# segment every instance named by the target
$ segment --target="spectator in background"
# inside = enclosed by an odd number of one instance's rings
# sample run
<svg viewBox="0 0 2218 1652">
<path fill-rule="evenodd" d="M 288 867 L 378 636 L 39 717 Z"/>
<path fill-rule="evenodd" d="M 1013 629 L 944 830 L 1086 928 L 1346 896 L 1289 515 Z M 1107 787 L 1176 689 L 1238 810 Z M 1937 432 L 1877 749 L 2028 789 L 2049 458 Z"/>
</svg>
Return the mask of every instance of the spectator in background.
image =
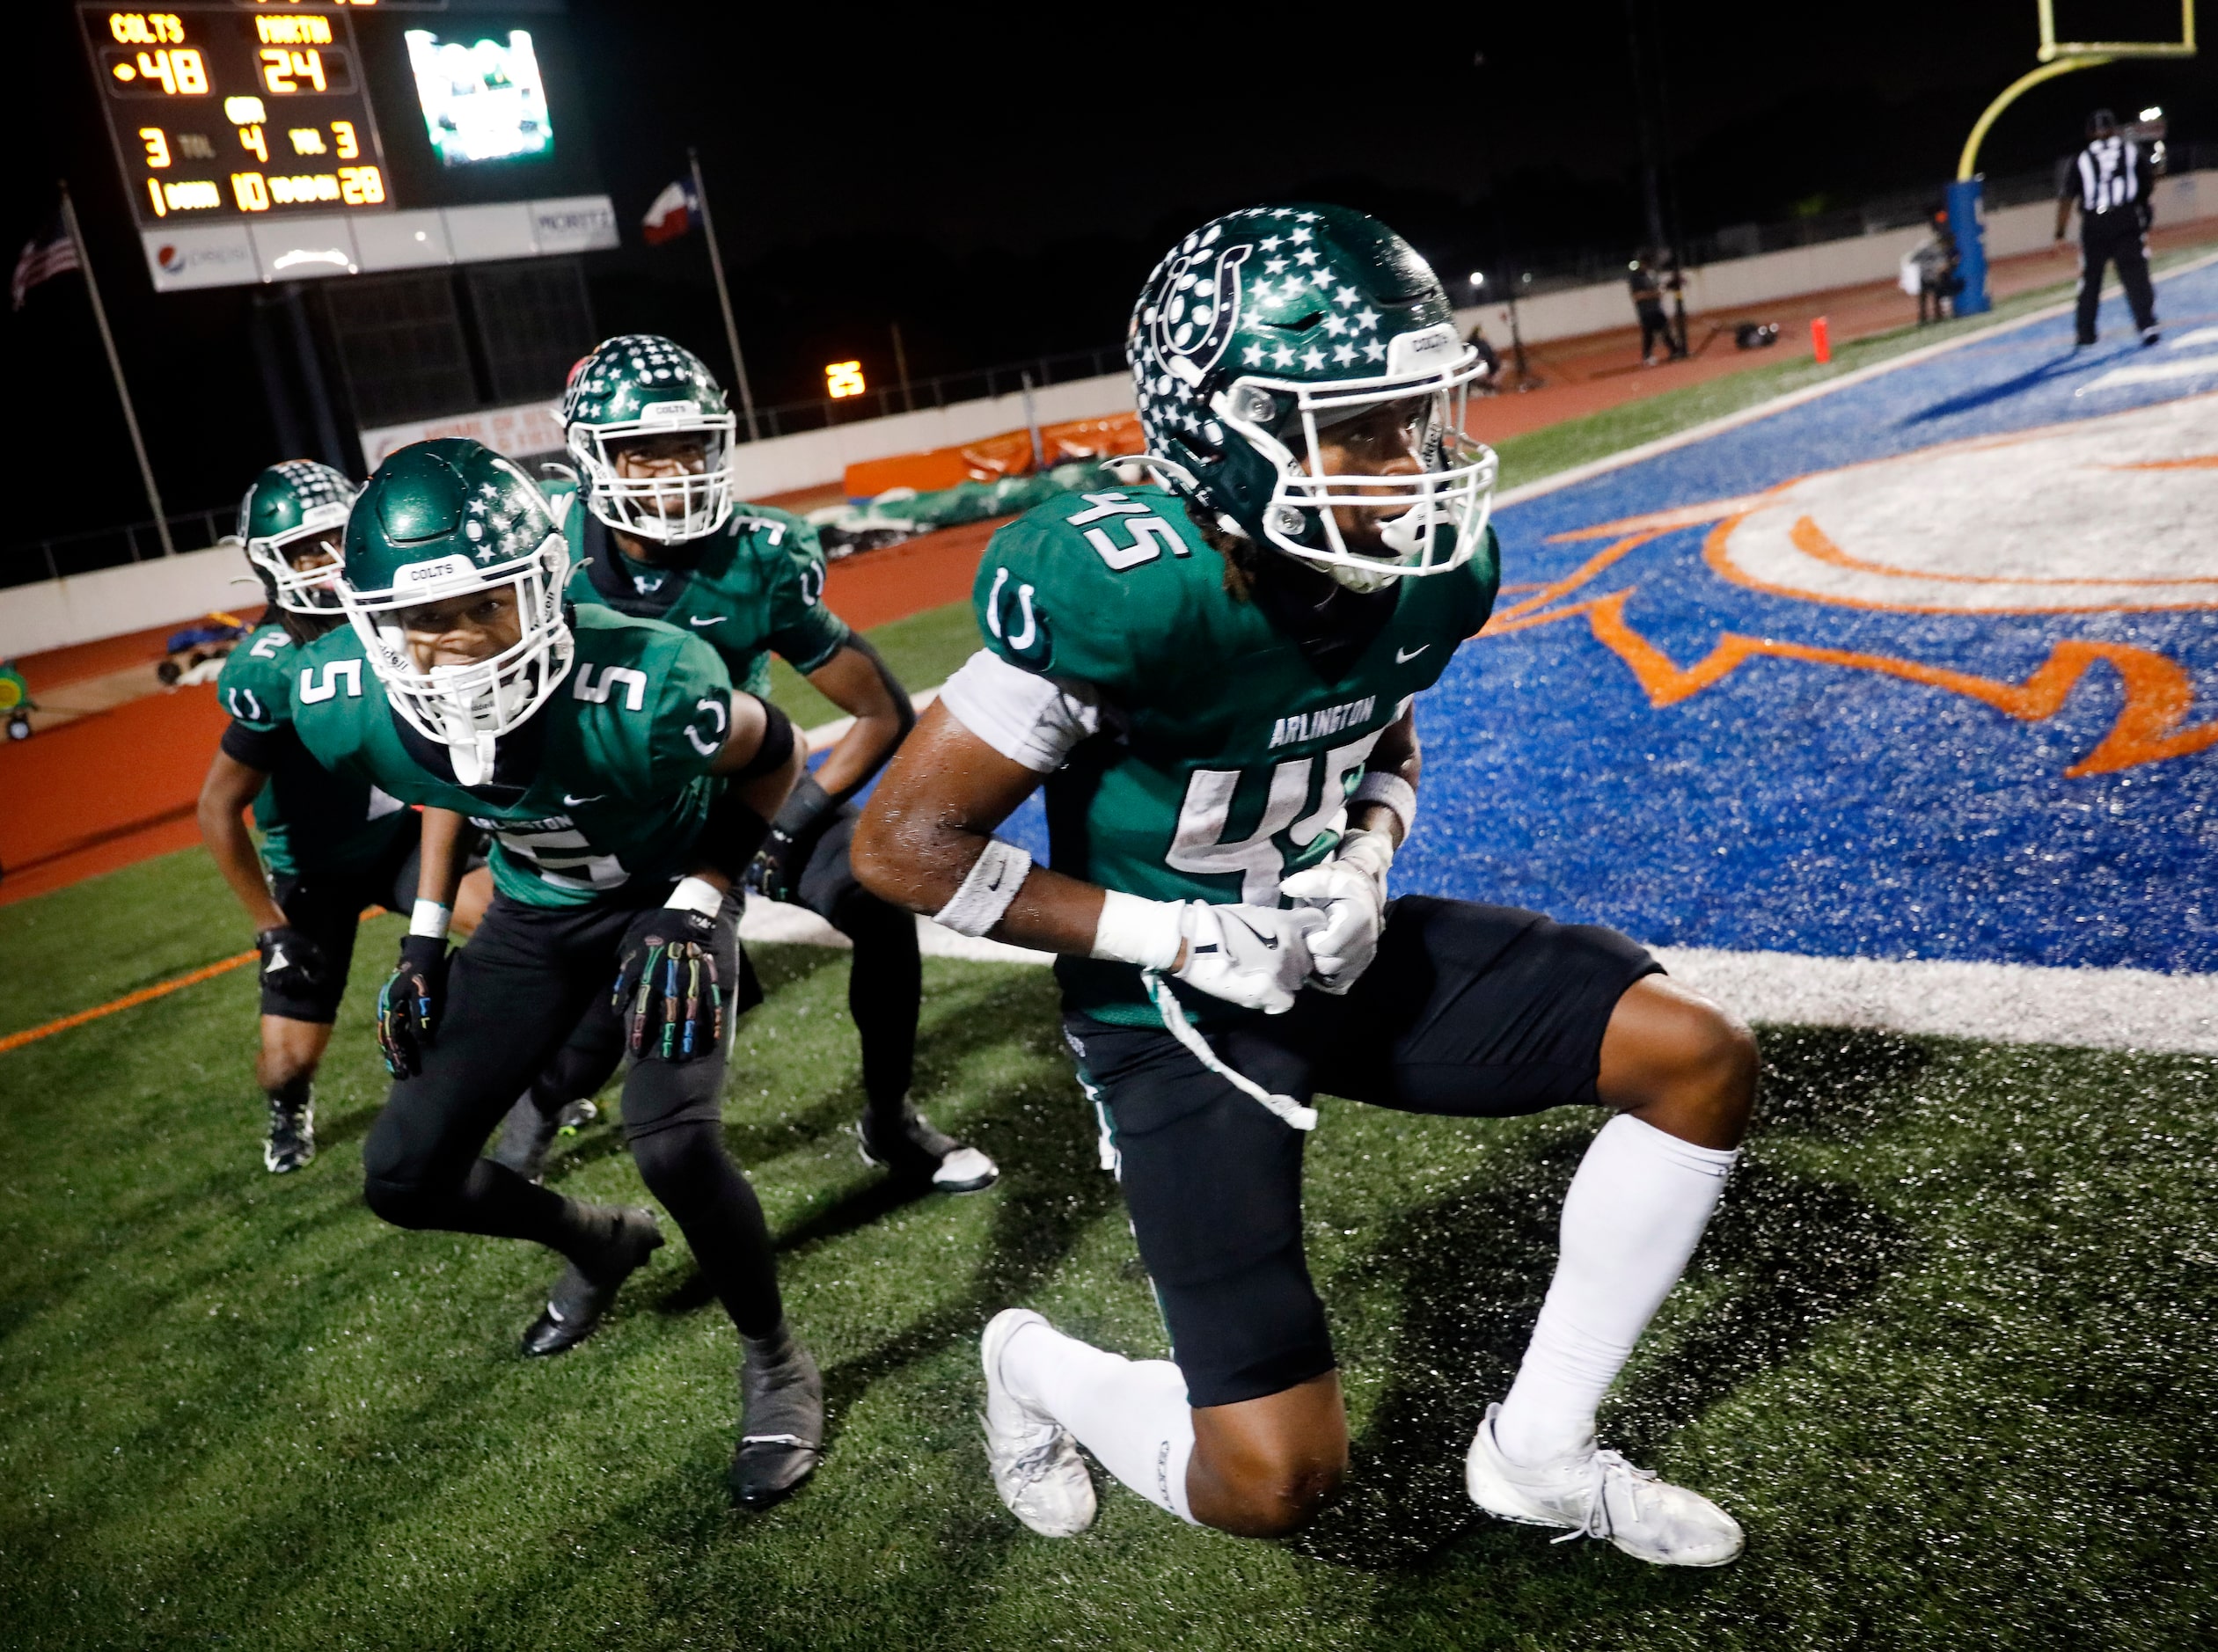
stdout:
<svg viewBox="0 0 2218 1652">
<path fill-rule="evenodd" d="M 1679 355 L 1663 302 L 1664 289 L 1651 266 L 1661 261 L 1653 252 L 1643 248 L 1629 264 L 1629 285 L 1642 329 L 1641 350 L 1643 365 L 1651 368 L 1659 364 L 1653 350 L 1657 340 L 1662 340 L 1669 355 Z"/>
<path fill-rule="evenodd" d="M 2090 115 L 2086 128 L 2088 142 L 2065 172 L 2058 202 L 2054 239 L 2062 239 L 2075 203 L 2081 210 L 2082 260 L 2076 316 L 2076 348 L 2085 348 L 2097 341 L 2097 318 L 2105 264 L 2114 261 L 2144 348 L 2158 342 L 2159 335 L 2144 239 L 2151 217 L 2147 166 L 2137 142 L 2119 131 L 2113 113 L 2100 108 Z"/>
<path fill-rule="evenodd" d="M 1952 300 L 1963 286 L 1958 272 L 1959 252 L 1944 208 L 1935 208 L 1930 215 L 1929 237 L 1905 259 L 1904 286 L 1919 298 L 1918 325 L 1945 319 L 1952 310 Z"/>
<path fill-rule="evenodd" d="M 1476 351 L 1483 370 L 1474 386 L 1482 393 L 1491 394 L 1499 391 L 1499 355 L 1484 334 L 1482 325 L 1475 324 L 1466 341 Z"/>
</svg>

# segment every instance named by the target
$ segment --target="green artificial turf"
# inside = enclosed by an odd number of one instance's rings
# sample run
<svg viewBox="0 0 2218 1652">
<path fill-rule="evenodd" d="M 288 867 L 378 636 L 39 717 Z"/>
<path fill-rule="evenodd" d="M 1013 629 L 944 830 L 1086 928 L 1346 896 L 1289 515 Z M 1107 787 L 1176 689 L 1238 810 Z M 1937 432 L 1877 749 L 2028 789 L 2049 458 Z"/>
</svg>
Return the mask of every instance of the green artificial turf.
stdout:
<svg viewBox="0 0 2218 1652">
<path fill-rule="evenodd" d="M 895 674 L 911 691 L 942 683 L 980 645 L 969 603 L 958 601 L 874 628 L 867 635 Z M 773 655 L 772 699 L 805 730 L 843 716 L 840 710 L 780 659 Z"/>
<path fill-rule="evenodd" d="M 528 1246 L 385 1228 L 359 1202 L 359 1144 L 384 1090 L 365 1009 L 399 922 L 370 924 L 320 1093 L 322 1154 L 286 1179 L 260 1168 L 252 973 L 242 970 L 0 1056 L 0 1637 L 8 1647 L 935 1648 L 2076 1648 L 2205 1645 L 2218 1604 L 2218 1439 L 2210 1346 L 2218 1298 L 2218 1064 L 1831 1031 L 1768 1029 L 1762 1120 L 1703 1251 L 1604 1415 L 1609 1442 L 1723 1500 L 1750 1529 L 1746 1558 L 1720 1572 L 1678 1573 L 1475 1517 L 1460 1493 L 1460 1453 L 1485 1401 L 1503 1392 L 1548 1275 L 1556 1204 L 1595 1120 L 1572 1113 L 1481 1125 L 1329 1104 L 1309 1159 L 1308 1248 L 1343 1359 L 1358 1443 L 1355 1485 L 1316 1530 L 1293 1543 L 1248 1543 L 1182 1526 L 1105 1480 L 1099 1525 L 1059 1544 L 1023 1532 L 992 1499 L 977 1429 L 976 1332 L 994 1308 L 1030 1302 L 1076 1333 L 1140 1356 L 1164 1351 L 1150 1296 L 1056 1033 L 1049 975 L 1026 967 L 928 961 L 919 1100 L 1005 1166 L 998 1188 L 968 1199 L 893 1200 L 843 1133 L 860 1103 L 840 952 L 761 948 L 769 1001 L 747 1021 L 728 1092 L 728 1133 L 779 1233 L 790 1314 L 826 1370 L 832 1431 L 828 1463 L 802 1495 L 765 1517 L 733 1511 L 722 1483 L 734 1425 L 734 1337 L 677 1242 L 658 1254 L 590 1344 L 545 1365 L 514 1351 L 553 1266 Z M 0 910 L 10 1018 L 80 1004 L 233 949 L 214 872 L 190 852 Z M 601 1200 L 641 1196 L 626 1155 L 600 1126 L 559 1152 L 554 1185 Z"/>
</svg>

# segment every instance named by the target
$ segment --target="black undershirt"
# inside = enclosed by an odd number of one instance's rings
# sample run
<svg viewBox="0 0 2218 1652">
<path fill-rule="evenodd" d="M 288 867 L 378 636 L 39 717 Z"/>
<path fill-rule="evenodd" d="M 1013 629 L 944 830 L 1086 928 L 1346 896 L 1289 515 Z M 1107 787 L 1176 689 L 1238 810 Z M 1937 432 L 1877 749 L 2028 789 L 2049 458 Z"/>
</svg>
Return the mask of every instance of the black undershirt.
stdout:
<svg viewBox="0 0 2218 1652">
<path fill-rule="evenodd" d="M 1284 557 L 1268 553 L 1255 558 L 1253 571 L 1253 598 L 1273 626 L 1294 642 L 1306 662 L 1326 683 L 1338 683 L 1369 647 L 1395 612 L 1402 582 L 1398 581 L 1374 593 L 1358 593 L 1340 585 L 1327 574 L 1293 565 Z"/>
</svg>

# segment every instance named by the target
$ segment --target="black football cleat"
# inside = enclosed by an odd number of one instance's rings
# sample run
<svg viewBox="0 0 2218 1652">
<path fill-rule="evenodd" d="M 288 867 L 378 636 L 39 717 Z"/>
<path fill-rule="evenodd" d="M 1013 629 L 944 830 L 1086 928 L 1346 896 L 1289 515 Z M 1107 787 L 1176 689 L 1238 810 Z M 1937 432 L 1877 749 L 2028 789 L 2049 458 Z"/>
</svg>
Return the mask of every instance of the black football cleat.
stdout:
<svg viewBox="0 0 2218 1652">
<path fill-rule="evenodd" d="M 741 1437 L 728 1474 L 736 1501 L 751 1510 L 766 1509 L 790 1495 L 817 1466 L 823 1457 L 824 1407 L 822 1378 L 814 1360 L 788 1329 L 782 1327 L 773 1337 L 761 1341 L 743 1338 Z"/>
<path fill-rule="evenodd" d="M 304 1096 L 296 1102 L 274 1094 L 269 1099 L 269 1122 L 264 1152 L 265 1167 L 272 1173 L 287 1173 L 306 1166 L 315 1155 L 313 1103 Z"/>
<path fill-rule="evenodd" d="M 904 1103 L 897 1122 L 889 1124 L 877 1113 L 867 1113 L 856 1128 L 861 1157 L 867 1164 L 888 1170 L 896 1178 L 927 1183 L 938 1191 L 959 1194 L 982 1191 L 998 1181 L 998 1166 L 983 1151 L 955 1141 Z"/>
<path fill-rule="evenodd" d="M 521 1349 L 526 1356 L 545 1357 L 563 1354 L 591 1334 L 614 1300 L 625 1280 L 664 1243 L 653 1213 L 644 1209 L 600 1207 L 594 1212 L 606 1225 L 606 1234 L 588 1268 L 572 1261 L 554 1283 L 546 1307 L 523 1334 Z"/>
</svg>

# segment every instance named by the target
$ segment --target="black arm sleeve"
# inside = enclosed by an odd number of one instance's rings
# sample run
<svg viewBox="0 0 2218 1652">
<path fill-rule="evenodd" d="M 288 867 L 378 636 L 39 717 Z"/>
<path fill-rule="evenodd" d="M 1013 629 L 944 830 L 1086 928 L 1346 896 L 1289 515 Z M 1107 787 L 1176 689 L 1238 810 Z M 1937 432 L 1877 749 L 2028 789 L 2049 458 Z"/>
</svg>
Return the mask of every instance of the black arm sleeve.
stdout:
<svg viewBox="0 0 2218 1652">
<path fill-rule="evenodd" d="M 242 764 L 267 773 L 275 771 L 286 757 L 305 753 L 289 721 L 269 728 L 256 728 L 234 720 L 228 725 L 219 742 L 223 752 Z"/>
</svg>

